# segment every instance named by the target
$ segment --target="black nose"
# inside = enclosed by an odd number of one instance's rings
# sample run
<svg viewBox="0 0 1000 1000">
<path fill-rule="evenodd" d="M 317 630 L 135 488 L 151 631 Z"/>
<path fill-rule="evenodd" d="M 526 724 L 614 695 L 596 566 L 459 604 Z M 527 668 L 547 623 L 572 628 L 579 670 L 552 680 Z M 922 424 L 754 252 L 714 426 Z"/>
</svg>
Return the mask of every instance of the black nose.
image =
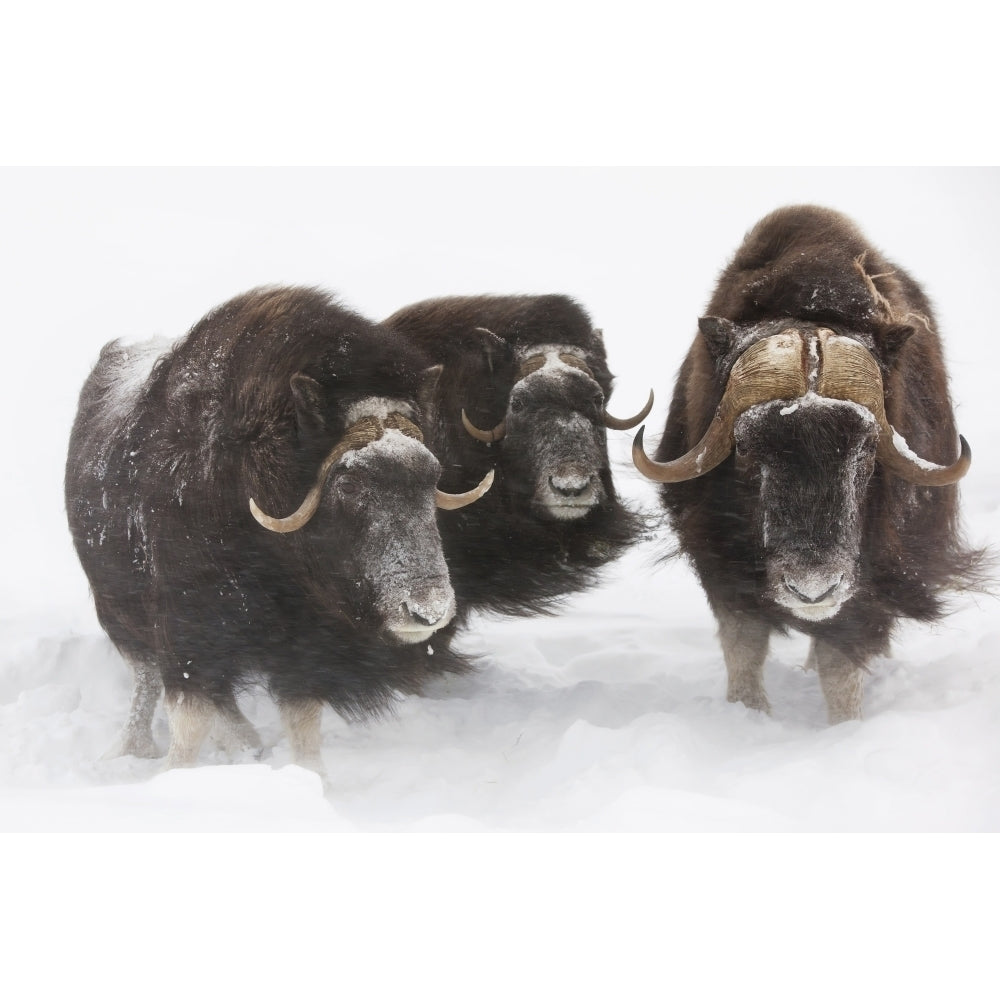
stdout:
<svg viewBox="0 0 1000 1000">
<path fill-rule="evenodd" d="M 820 603 L 833 594 L 840 584 L 842 578 L 838 578 L 828 589 L 817 595 L 810 595 L 805 593 L 784 577 L 783 581 L 785 588 L 797 598 L 805 604 L 816 604 Z"/>
</svg>

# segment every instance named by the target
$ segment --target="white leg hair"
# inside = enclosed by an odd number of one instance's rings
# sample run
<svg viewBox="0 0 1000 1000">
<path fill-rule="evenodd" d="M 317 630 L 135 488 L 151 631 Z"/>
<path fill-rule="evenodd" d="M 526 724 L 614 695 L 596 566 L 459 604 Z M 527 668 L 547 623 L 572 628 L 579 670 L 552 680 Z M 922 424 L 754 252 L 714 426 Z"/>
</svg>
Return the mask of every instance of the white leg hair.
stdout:
<svg viewBox="0 0 1000 1000">
<path fill-rule="evenodd" d="M 167 692 L 164 702 L 170 727 L 171 741 L 166 763 L 167 768 L 193 766 L 197 761 L 201 746 L 220 713 L 209 699 L 187 692 Z"/>
<path fill-rule="evenodd" d="M 154 664 L 142 661 L 128 662 L 133 674 L 133 690 L 128 718 L 116 743 L 103 756 L 103 760 L 128 755 L 145 758 L 154 758 L 162 756 L 152 737 L 152 724 L 155 711 L 162 689 L 161 673 Z"/>
<path fill-rule="evenodd" d="M 863 697 L 864 669 L 824 640 L 813 639 L 805 668 L 817 670 L 822 691 L 826 700 L 829 724 L 833 725 L 841 722 L 860 719 Z"/>
<path fill-rule="evenodd" d="M 325 771 L 321 756 L 321 722 L 323 702 L 315 699 L 298 700 L 283 702 L 279 706 L 283 724 L 289 737 L 294 762 L 324 775 Z"/>
<path fill-rule="evenodd" d="M 250 751 L 258 753 L 262 750 L 263 743 L 254 726 L 241 711 L 234 700 L 231 706 L 218 706 L 211 733 L 213 739 L 227 754 L 234 755 Z"/>
<path fill-rule="evenodd" d="M 769 713 L 771 708 L 763 685 L 763 667 L 769 643 L 770 627 L 761 621 L 743 613 L 716 608 L 715 613 L 719 626 L 719 637 L 727 670 L 727 701 L 740 702 L 749 708 Z"/>
</svg>

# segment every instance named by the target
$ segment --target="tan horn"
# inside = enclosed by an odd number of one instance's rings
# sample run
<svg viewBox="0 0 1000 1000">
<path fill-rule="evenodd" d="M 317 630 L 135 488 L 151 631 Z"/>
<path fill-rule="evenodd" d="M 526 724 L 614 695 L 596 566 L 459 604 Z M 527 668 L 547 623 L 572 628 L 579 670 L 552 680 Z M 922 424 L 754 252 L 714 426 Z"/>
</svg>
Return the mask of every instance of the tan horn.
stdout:
<svg viewBox="0 0 1000 1000">
<path fill-rule="evenodd" d="M 797 331 L 789 330 L 756 342 L 739 357 L 730 374 L 723 397 L 709 426 L 699 442 L 683 456 L 668 462 L 656 462 L 646 455 L 642 445 L 644 428 L 640 429 L 633 443 L 632 455 L 635 466 L 644 476 L 656 482 L 671 483 L 687 481 L 709 472 L 727 458 L 733 447 L 733 428 L 737 417 L 751 406 L 774 400 L 797 398 L 806 392 L 808 385 L 803 356 L 804 345 Z"/>
<path fill-rule="evenodd" d="M 960 455 L 954 463 L 944 466 L 924 460 L 910 450 L 905 441 L 888 422 L 884 402 L 884 389 L 880 370 L 874 356 L 862 344 L 849 338 L 828 334 L 821 336 L 823 363 L 817 385 L 817 393 L 825 397 L 855 402 L 865 407 L 874 415 L 879 427 L 877 459 L 882 465 L 901 478 L 916 485 L 927 486 L 953 485 L 966 474 L 971 464 L 971 449 L 963 436 L 959 437 Z"/>
<path fill-rule="evenodd" d="M 335 447 L 321 465 L 316 481 L 297 510 L 285 518 L 277 518 L 262 512 L 252 497 L 249 502 L 251 514 L 262 526 L 275 533 L 289 533 L 300 529 L 312 518 L 318 508 L 324 484 L 330 469 L 337 460 L 351 447 L 343 442 Z"/>
<path fill-rule="evenodd" d="M 640 412 L 632 418 L 624 419 L 616 418 L 609 414 L 607 410 L 603 410 L 602 417 L 604 425 L 610 429 L 623 430 L 629 430 L 635 427 L 643 421 L 648 415 L 652 408 L 654 400 L 654 394 L 652 388 L 649 394 L 648 401 Z"/>
<path fill-rule="evenodd" d="M 375 417 L 365 417 L 349 428 L 342 439 L 331 451 L 321 465 L 314 484 L 297 510 L 285 518 L 276 518 L 263 512 L 252 497 L 249 501 L 251 514 L 262 526 L 275 533 L 289 533 L 300 529 L 312 518 L 318 508 L 324 485 L 331 468 L 346 452 L 377 440 L 381 437 L 383 430 L 381 423 Z"/>
<path fill-rule="evenodd" d="M 490 470 L 476 488 L 464 493 L 458 494 L 451 494 L 435 489 L 435 498 L 437 507 L 446 510 L 455 510 L 469 505 L 480 499 L 492 486 L 494 479 L 494 471 Z"/>
<path fill-rule="evenodd" d="M 478 428 L 469 420 L 463 407 L 461 415 L 463 425 L 469 434 L 475 439 L 485 443 L 492 443 L 501 440 L 506 434 L 505 420 L 501 420 L 492 430 L 485 431 Z"/>
</svg>

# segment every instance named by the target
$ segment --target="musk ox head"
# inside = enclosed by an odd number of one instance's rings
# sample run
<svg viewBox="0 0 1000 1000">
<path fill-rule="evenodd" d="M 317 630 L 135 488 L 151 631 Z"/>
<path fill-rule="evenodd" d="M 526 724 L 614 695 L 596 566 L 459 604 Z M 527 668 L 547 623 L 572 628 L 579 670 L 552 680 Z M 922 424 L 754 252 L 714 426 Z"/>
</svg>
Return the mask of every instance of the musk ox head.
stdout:
<svg viewBox="0 0 1000 1000">
<path fill-rule="evenodd" d="M 514 376 L 503 421 L 487 431 L 474 426 L 463 409 L 461 416 L 467 432 L 478 440 L 487 443 L 502 442 L 506 484 L 540 517 L 560 521 L 580 520 L 612 494 L 605 428 L 630 429 L 646 417 L 652 405 L 652 392 L 645 408 L 630 420 L 617 420 L 605 410 L 605 393 L 587 362 L 585 352 L 578 346 L 551 344 L 520 347 L 514 355 Z M 479 331 L 492 338 L 488 330 Z"/>
<path fill-rule="evenodd" d="M 375 629 L 394 642 L 410 644 L 425 641 L 455 616 L 455 601 L 437 527 L 436 509 L 455 509 L 475 501 L 491 487 L 492 472 L 475 489 L 465 494 L 446 494 L 436 488 L 442 467 L 423 443 L 413 406 L 405 400 L 371 396 L 353 402 L 342 419 L 347 429 L 318 465 L 311 488 L 294 512 L 281 518 L 265 513 L 251 496 L 250 513 L 304 569 L 307 588 L 323 606 L 336 608 L 361 626 Z M 323 411 L 322 390 L 316 381 L 300 373 L 291 380 L 299 428 L 309 428 Z"/>
<path fill-rule="evenodd" d="M 887 420 L 880 367 L 869 345 L 816 324 L 787 321 L 768 322 L 742 327 L 717 317 L 700 320 L 701 331 L 723 377 L 728 372 L 725 388 L 710 425 L 694 448 L 673 461 L 655 462 L 644 454 L 641 428 L 633 446 L 633 459 L 640 472 L 659 483 L 676 483 L 702 476 L 719 466 L 735 451 L 734 472 L 752 496 L 752 530 L 766 573 L 766 597 L 801 620 L 818 621 L 833 617 L 856 591 L 868 487 L 877 463 L 889 472 L 919 486 L 945 486 L 960 480 L 972 462 L 969 447 L 962 437 L 960 455 L 951 465 L 938 465 L 913 454 Z"/>
</svg>

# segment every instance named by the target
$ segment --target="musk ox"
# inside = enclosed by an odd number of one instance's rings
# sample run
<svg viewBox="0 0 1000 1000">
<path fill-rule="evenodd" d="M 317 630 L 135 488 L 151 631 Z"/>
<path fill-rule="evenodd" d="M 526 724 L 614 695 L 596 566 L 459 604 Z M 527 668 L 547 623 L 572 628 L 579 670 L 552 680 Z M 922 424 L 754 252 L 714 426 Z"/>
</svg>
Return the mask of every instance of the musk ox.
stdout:
<svg viewBox="0 0 1000 1000">
<path fill-rule="evenodd" d="M 632 452 L 638 469 L 663 485 L 660 496 L 682 550 L 694 565 L 716 618 L 728 674 L 728 699 L 769 711 L 761 674 L 771 632 L 794 628 L 812 637 L 807 665 L 817 670 L 831 722 L 860 718 L 864 674 L 872 657 L 885 653 L 895 624 L 901 617 L 931 622 L 944 614 L 942 590 L 972 582 L 980 556 L 966 547 L 959 533 L 956 485 L 971 464 L 968 444 L 957 435 L 936 323 L 927 297 L 907 273 L 884 258 L 845 216 L 820 207 L 798 206 L 776 210 L 752 229 L 722 275 L 678 376 L 664 434 L 652 461 L 644 454 L 641 429 Z"/>
<path fill-rule="evenodd" d="M 156 757 L 150 724 L 162 688 L 170 727 L 169 766 L 193 764 L 210 730 L 230 749 L 260 747 L 260 739 L 237 705 L 237 692 L 250 682 L 265 682 L 278 703 L 296 761 L 321 769 L 319 722 L 324 701 L 348 716 L 366 716 L 386 706 L 396 691 L 415 691 L 429 675 L 465 667 L 458 655 L 430 649 L 427 641 L 454 618 L 455 602 L 437 530 L 435 505 L 456 508 L 477 496 L 456 497 L 436 491 L 441 466 L 422 442 L 420 397 L 430 392 L 438 375 L 411 346 L 310 288 L 253 290 L 213 310 L 168 351 L 108 343 L 83 389 L 69 447 L 65 484 L 69 525 L 102 625 L 135 672 L 135 693 L 118 752 Z"/>
<path fill-rule="evenodd" d="M 429 404 L 425 426 L 429 446 L 442 463 L 444 488 L 463 490 L 495 468 L 496 482 L 484 500 L 441 523 L 442 539 L 462 618 L 475 608 L 517 616 L 551 611 L 557 599 L 595 583 L 598 569 L 619 554 L 640 533 L 640 518 L 621 503 L 611 479 L 605 429 L 635 427 L 648 413 L 653 400 L 632 420 L 615 420 L 604 407 L 613 387 L 602 336 L 580 304 L 563 295 L 451 297 L 421 302 L 401 309 L 384 322 L 444 368 Z"/>
</svg>

